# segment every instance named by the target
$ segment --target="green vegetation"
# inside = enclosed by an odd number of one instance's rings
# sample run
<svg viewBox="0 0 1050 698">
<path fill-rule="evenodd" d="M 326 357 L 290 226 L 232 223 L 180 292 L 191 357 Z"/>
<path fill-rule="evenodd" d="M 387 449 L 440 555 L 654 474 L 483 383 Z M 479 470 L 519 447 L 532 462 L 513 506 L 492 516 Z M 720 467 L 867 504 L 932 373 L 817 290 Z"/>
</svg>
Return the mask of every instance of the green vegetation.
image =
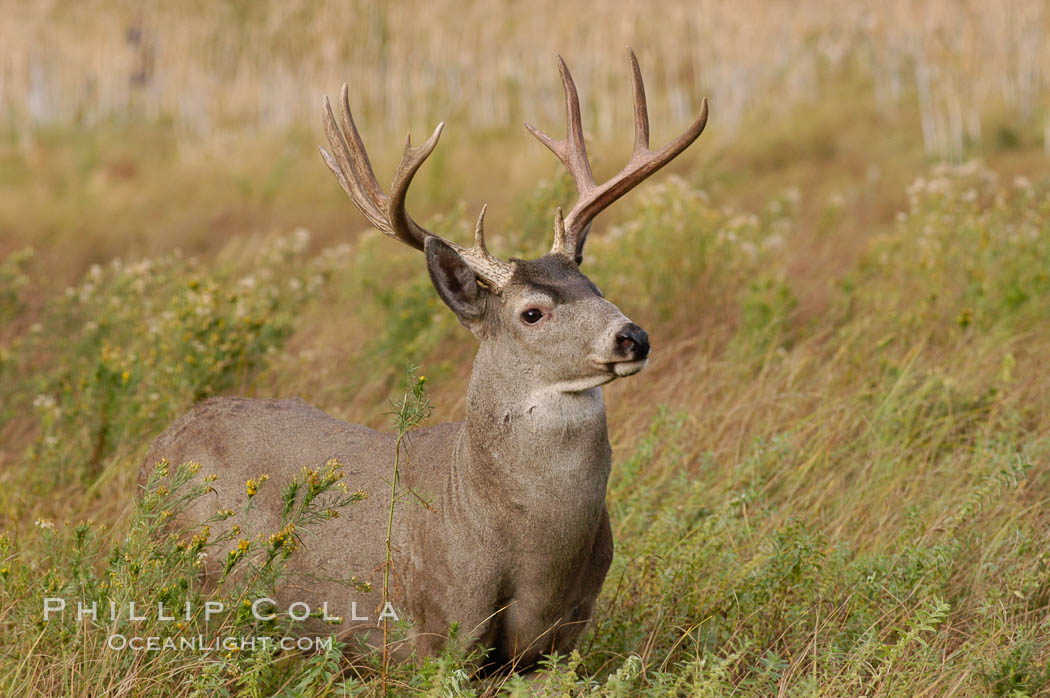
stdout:
<svg viewBox="0 0 1050 698">
<path fill-rule="evenodd" d="M 669 356 L 635 381 L 665 407 L 628 414 L 618 386 L 609 391 L 618 454 L 609 496 L 618 549 L 595 622 L 574 656 L 552 660 L 542 680 L 553 695 L 768 694 L 784 688 L 803 694 L 983 693 L 1033 696 L 1050 691 L 1050 553 L 1047 549 L 1047 379 L 1039 367 L 1050 314 L 1050 190 L 1021 179 L 1004 184 L 981 165 L 937 166 L 910 186 L 908 208 L 833 283 L 822 314 L 803 318 L 781 252 L 800 233 L 791 195 L 753 215 L 734 213 L 674 177 L 647 189 L 620 225 L 593 240 L 594 275 L 610 298 L 626 298 L 634 317 L 651 318 Z M 191 690 L 304 695 L 316 690 L 376 691 L 378 677 L 342 674 L 337 651 L 269 664 L 269 655 L 134 655 L 104 650 L 112 623 L 42 623 L 43 596 L 113 599 L 209 600 L 192 584 L 194 555 L 216 541 L 165 538 L 159 524 L 179 504 L 161 505 L 156 481 L 129 512 L 114 509 L 111 500 L 130 502 L 134 471 L 151 437 L 192 402 L 218 392 L 264 391 L 278 383 L 291 387 L 312 368 L 287 357 L 297 341 L 310 347 L 322 314 L 329 323 L 332 306 L 347 307 L 346 322 L 374 330 L 348 353 L 347 373 L 319 391 L 323 396 L 379 390 L 351 367 L 371 364 L 389 392 L 407 341 L 438 366 L 443 345 L 464 343 L 425 289 L 425 273 L 413 257 L 386 270 L 372 250 L 387 240 L 362 240 L 355 256 L 340 248 L 311 255 L 303 232 L 249 247 L 236 244 L 209 262 L 172 257 L 96 267 L 34 317 L 38 321 L 4 345 L 4 418 L 34 414 L 32 437 L 3 490 L 5 522 L 1 580 L 4 688 L 79 693 L 113 690 L 130 676 L 143 693 Z M 421 668 L 393 667 L 386 678 L 399 690 L 478 692 L 461 657 L 444 657 Z M 28 254 L 9 259 L 3 272 L 12 314 L 31 312 L 19 300 L 33 282 Z M 454 400 L 464 367 L 445 369 L 442 396 Z M 115 526 L 51 521 L 91 513 Z M 360 286 L 393 276 L 397 285 L 371 294 Z M 223 627 L 247 627 L 251 619 L 231 614 Z M 530 690 L 513 678 L 502 688 L 522 696 Z M 235 609 L 247 588 L 220 597 Z M 697 342 L 702 327 L 714 327 L 715 338 Z"/>
<path fill-rule="evenodd" d="M 227 101 L 200 127 L 190 98 L 176 110 L 129 98 L 126 114 L 70 88 L 80 114 L 71 125 L 35 123 L 15 107 L 0 137 L 0 692 L 6 695 L 379 695 L 422 695 L 723 696 L 1050 696 L 1050 182 L 1045 171 L 1045 84 L 1017 67 L 1046 55 L 1019 27 L 1046 27 L 1045 10 L 1021 1 L 1006 26 L 996 26 L 976 3 L 931 3 L 897 43 L 886 32 L 899 8 L 871 15 L 866 26 L 852 9 L 801 9 L 780 62 L 754 72 L 780 12 L 743 5 L 753 25 L 692 44 L 651 86 L 655 144 L 671 129 L 677 76 L 713 86 L 710 132 L 666 172 L 599 219 L 584 271 L 653 338 L 650 368 L 605 390 L 615 457 L 608 501 L 618 550 L 592 624 L 572 656 L 552 658 L 531 684 L 519 677 L 473 678 L 470 659 L 451 652 L 421 664 L 346 666 L 337 646 L 318 652 L 116 652 L 104 647 L 110 635 L 282 635 L 294 620 L 256 621 L 242 603 L 280 580 L 298 534 L 353 505 L 361 493 L 343 489 L 337 464 L 313 463 L 294 484 L 254 480 L 236 506 L 251 506 L 252 489 L 281 486 L 288 506 L 282 531 L 250 532 L 228 562 L 231 584 L 215 592 L 195 584 L 199 558 L 221 544 L 203 528 L 171 535 L 164 522 L 198 492 L 186 483 L 192 464 L 168 464 L 139 492 L 135 477 L 151 440 L 194 402 L 218 394 L 300 396 L 343 419 L 388 429 L 392 400 L 407 431 L 432 407 L 434 422 L 460 418 L 474 343 L 433 293 L 420 255 L 368 231 L 315 154 L 316 100 L 293 131 L 271 113 L 238 133 Z M 550 156 L 505 121 L 555 119 L 560 108 L 551 94 L 535 102 L 531 64 L 508 77 L 494 60 L 484 65 L 477 89 L 497 95 L 473 113 L 442 90 L 406 81 L 385 104 L 413 101 L 379 125 L 381 79 L 367 82 L 362 130 L 385 182 L 406 122 L 447 118 L 453 127 L 419 176 L 410 209 L 449 239 L 466 241 L 480 201 L 490 200 L 491 250 L 503 256 L 540 254 L 550 244 L 552 211 L 573 196 Z M 628 148 L 626 80 L 619 44 L 593 53 L 592 80 L 577 72 L 587 109 L 612 111 L 590 148 L 603 175 Z M 242 32 L 237 94 L 258 95 L 272 69 L 254 50 L 289 56 L 340 18 L 313 14 L 271 46 L 254 3 L 225 3 L 224 18 Z M 389 64 L 412 53 L 391 25 L 421 30 L 395 9 L 355 28 L 372 42 L 311 64 L 322 72 L 353 57 L 360 71 L 423 75 L 418 65 Z M 142 599 L 195 609 L 182 623 L 110 621 L 107 606 Z M 44 597 L 98 601 L 99 618 L 77 621 L 74 607 L 44 623 Z M 188 47 L 212 46 L 219 23 L 209 10 L 185 25 Z M 58 37 L 78 27 L 90 48 L 93 25 L 71 5 L 53 17 Z M 189 86 L 205 71 L 187 52 L 165 69 Z M 417 363 L 428 375 L 402 398 L 404 366 Z M 974 43 L 974 65 L 942 42 L 945 35 Z M 649 48 L 657 58 L 687 41 L 674 34 Z M 440 66 L 437 38 L 426 38 L 419 53 Z M 546 88 L 556 89 L 556 74 L 540 49 Z M 644 40 L 655 24 L 631 40 L 647 68 Z M 980 97 L 966 119 L 956 113 L 967 95 Z M 225 607 L 205 624 L 206 602 Z M 400 507 L 421 503 L 394 489 Z M 294 11 L 274 26 L 297 26 Z"/>
</svg>

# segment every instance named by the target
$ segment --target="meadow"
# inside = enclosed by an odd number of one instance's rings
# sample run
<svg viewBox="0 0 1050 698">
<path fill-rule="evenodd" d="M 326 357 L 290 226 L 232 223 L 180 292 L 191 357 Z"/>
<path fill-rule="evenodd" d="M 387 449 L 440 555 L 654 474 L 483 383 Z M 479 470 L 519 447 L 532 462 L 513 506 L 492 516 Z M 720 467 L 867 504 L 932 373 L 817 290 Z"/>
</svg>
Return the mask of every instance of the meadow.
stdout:
<svg viewBox="0 0 1050 698">
<path fill-rule="evenodd" d="M 392 695 L 747 696 L 1050 696 L 1050 371 L 1050 13 L 1043 2 L 787 3 L 635 2 L 432 3 L 135 3 L 0 2 L 0 499 L 0 693 L 7 695 L 382 695 L 384 681 Z M 481 203 L 489 202 L 489 248 L 500 257 L 541 255 L 550 245 L 553 210 L 574 200 L 571 182 L 520 121 L 559 135 L 563 118 L 554 54 L 561 51 L 576 77 L 598 178 L 619 170 L 631 146 L 627 43 L 636 50 L 647 80 L 654 144 L 683 129 L 703 95 L 711 101 L 708 129 L 685 154 L 597 220 L 583 271 L 652 337 L 653 354 L 646 372 L 605 388 L 614 461 L 608 501 L 617 551 L 592 624 L 571 657 L 552 657 L 531 686 L 516 677 L 474 678 L 471 659 L 455 652 L 415 665 L 346 667 L 338 651 L 115 652 L 104 646 L 112 634 L 282 633 L 290 620 L 258 628 L 241 603 L 280 576 L 288 538 L 270 539 L 266 565 L 243 584 L 206 595 L 195 584 L 199 555 L 218 543 L 201 530 L 170 537 L 164 522 L 196 495 L 181 463 L 140 491 L 136 475 L 151 440 L 193 403 L 214 395 L 299 396 L 342 419 L 391 430 L 404 394 L 419 399 L 423 374 L 433 422 L 461 419 L 474 342 L 434 293 L 420 255 L 368 228 L 320 160 L 320 95 L 349 80 L 360 129 L 386 185 L 408 129 L 420 140 L 441 119 L 446 133 L 414 184 L 409 208 L 435 232 L 464 243 Z M 223 600 L 227 611 L 207 625 L 199 613 L 177 624 L 41 617 L 45 596 L 116 603 L 155 598 L 177 606 Z M 324 511 L 354 505 L 321 470 L 292 494 L 299 526 L 324 526 Z"/>
</svg>

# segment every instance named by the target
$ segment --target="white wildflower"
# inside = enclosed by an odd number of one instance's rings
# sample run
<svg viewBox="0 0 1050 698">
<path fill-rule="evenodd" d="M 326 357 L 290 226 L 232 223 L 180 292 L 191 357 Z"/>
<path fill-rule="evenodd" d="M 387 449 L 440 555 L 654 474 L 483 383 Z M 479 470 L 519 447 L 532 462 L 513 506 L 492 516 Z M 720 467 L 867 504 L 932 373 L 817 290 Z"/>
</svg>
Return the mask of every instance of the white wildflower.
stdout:
<svg viewBox="0 0 1050 698">
<path fill-rule="evenodd" d="M 33 402 L 34 407 L 41 409 L 53 409 L 57 404 L 55 399 L 53 396 L 45 394 L 38 394 Z"/>
<path fill-rule="evenodd" d="M 153 261 L 147 258 L 138 262 L 130 267 L 131 273 L 140 277 L 148 275 L 152 271 L 153 265 Z"/>
<path fill-rule="evenodd" d="M 296 254 L 303 252 L 308 245 L 311 238 L 311 234 L 309 230 L 303 227 L 299 227 L 293 231 L 292 249 Z"/>
</svg>

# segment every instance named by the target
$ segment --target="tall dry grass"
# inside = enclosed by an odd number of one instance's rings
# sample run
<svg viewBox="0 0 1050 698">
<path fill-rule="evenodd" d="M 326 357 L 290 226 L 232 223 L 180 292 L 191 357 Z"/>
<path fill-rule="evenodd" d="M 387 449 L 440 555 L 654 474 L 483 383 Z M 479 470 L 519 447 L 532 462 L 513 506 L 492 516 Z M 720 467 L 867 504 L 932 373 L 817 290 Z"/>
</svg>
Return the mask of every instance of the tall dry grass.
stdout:
<svg viewBox="0 0 1050 698">
<path fill-rule="evenodd" d="M 623 85 L 623 46 L 633 45 L 647 71 L 652 108 L 681 122 L 695 109 L 695 95 L 707 94 L 722 126 L 733 124 L 757 104 L 775 104 L 774 110 L 827 96 L 823 87 L 831 74 L 852 70 L 886 108 L 905 102 L 919 120 L 927 152 L 959 155 L 965 143 L 997 128 L 984 122 L 989 113 L 1006 112 L 1037 124 L 1050 147 L 1050 6 L 1041 0 L 897 1 L 877 3 L 673 0 L 664 3 L 544 0 L 527 3 L 434 1 L 397 3 L 228 0 L 224 2 L 81 2 L 4 0 L 0 5 L 0 107 L 9 122 L 90 124 L 109 119 L 170 120 L 184 140 L 213 139 L 264 129 L 315 122 L 319 95 L 349 81 L 360 112 L 370 125 L 398 132 L 445 118 L 467 129 L 502 127 L 526 117 L 550 124 L 560 116 L 552 63 L 555 52 L 565 55 L 582 86 L 592 133 L 604 139 L 630 122 L 630 108 Z"/>
</svg>

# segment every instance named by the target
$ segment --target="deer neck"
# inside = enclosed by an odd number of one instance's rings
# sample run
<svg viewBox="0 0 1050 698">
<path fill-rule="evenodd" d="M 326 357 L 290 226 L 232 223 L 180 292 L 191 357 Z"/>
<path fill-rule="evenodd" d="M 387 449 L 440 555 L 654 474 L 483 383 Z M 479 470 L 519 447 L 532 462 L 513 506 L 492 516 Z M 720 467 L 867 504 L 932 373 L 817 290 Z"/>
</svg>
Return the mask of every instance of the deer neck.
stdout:
<svg viewBox="0 0 1050 698">
<path fill-rule="evenodd" d="M 528 375 L 507 375 L 507 359 L 488 355 L 483 347 L 476 358 L 468 392 L 466 422 L 459 454 L 463 484 L 475 504 L 498 520 L 509 518 L 507 529 L 532 536 L 545 529 L 566 532 L 564 543 L 571 545 L 576 535 L 591 536 L 603 510 L 611 459 L 605 410 L 600 386 L 570 391 L 528 385 Z"/>
</svg>

